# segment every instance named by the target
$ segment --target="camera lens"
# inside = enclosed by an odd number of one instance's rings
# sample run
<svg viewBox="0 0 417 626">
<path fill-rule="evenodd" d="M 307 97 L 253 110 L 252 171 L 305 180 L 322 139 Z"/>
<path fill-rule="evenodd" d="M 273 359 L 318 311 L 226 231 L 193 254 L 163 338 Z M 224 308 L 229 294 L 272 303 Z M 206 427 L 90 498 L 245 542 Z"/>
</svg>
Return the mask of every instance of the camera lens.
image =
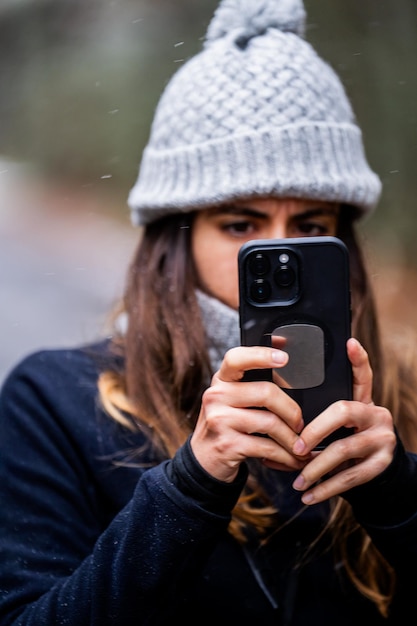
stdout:
<svg viewBox="0 0 417 626">
<path fill-rule="evenodd" d="M 294 283 L 295 279 L 295 274 L 294 270 L 290 267 L 286 266 L 282 266 L 275 271 L 274 277 L 276 282 L 279 287 L 290 287 Z"/>
<path fill-rule="evenodd" d="M 249 263 L 250 269 L 253 274 L 257 276 L 263 276 L 269 271 L 270 267 L 270 263 L 268 257 L 261 253 L 256 253 L 251 255 Z"/>
<path fill-rule="evenodd" d="M 271 285 L 266 281 L 262 279 L 257 279 L 251 284 L 250 291 L 251 296 L 254 301 L 259 302 L 264 302 L 268 300 L 271 294 Z"/>
</svg>

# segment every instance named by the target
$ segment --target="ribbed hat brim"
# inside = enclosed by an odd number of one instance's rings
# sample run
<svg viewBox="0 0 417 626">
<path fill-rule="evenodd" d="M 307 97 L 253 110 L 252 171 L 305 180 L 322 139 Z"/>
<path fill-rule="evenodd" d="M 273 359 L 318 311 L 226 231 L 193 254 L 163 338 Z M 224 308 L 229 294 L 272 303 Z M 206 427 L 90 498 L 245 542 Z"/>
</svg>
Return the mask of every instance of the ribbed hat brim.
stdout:
<svg viewBox="0 0 417 626">
<path fill-rule="evenodd" d="M 364 153 L 360 129 L 354 124 L 315 123 L 291 124 L 275 129 L 218 140 L 174 150 L 158 151 L 149 145 L 144 151 L 139 178 L 129 194 L 128 203 L 132 211 L 132 222 L 138 225 L 142 225 L 176 211 L 185 212 L 221 204 L 237 198 L 269 196 L 313 199 L 339 202 L 356 206 L 364 213 L 372 210 L 378 201 L 381 190 L 381 181 L 368 165 Z"/>
</svg>

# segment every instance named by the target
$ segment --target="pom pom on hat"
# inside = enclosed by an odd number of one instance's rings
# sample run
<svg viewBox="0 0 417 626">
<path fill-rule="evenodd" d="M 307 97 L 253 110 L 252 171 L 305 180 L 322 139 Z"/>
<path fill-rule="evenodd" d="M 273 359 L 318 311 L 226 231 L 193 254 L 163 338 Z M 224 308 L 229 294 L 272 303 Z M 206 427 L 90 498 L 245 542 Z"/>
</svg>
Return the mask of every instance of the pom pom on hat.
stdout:
<svg viewBox="0 0 417 626">
<path fill-rule="evenodd" d="M 304 37 L 306 16 L 302 0 L 223 0 L 217 9 L 207 31 L 206 38 L 206 45 L 231 33 L 237 31 L 242 39 L 249 39 L 254 36 L 261 35 L 269 28 L 273 27 L 285 32 L 292 32 Z"/>
<path fill-rule="evenodd" d="M 341 81 L 330 66 L 322 60 L 303 36 L 305 16 L 302 0 L 222 0 L 210 23 L 204 49 L 180 68 L 168 83 L 156 109 L 149 140 L 144 151 L 137 181 L 129 194 L 132 222 L 137 225 L 149 223 L 169 214 L 193 211 L 244 198 L 258 197 L 295 198 L 336 202 L 357 207 L 362 214 L 372 210 L 380 195 L 381 183 L 366 161 L 361 134 Z"/>
</svg>

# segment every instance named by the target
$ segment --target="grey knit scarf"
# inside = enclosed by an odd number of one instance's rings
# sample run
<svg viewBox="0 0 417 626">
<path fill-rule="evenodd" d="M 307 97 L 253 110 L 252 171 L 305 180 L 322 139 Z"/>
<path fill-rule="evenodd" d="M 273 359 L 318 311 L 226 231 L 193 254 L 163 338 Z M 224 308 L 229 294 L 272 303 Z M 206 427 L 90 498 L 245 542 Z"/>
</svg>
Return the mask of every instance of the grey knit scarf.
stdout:
<svg viewBox="0 0 417 626">
<path fill-rule="evenodd" d="M 208 342 L 208 348 L 210 360 L 213 372 L 218 370 L 225 353 L 230 348 L 240 345 L 240 333 L 238 312 L 216 299 L 211 297 L 199 290 L 196 290 L 197 299 L 201 312 Z M 126 333 L 128 321 L 126 313 L 122 313 L 118 317 L 115 322 L 117 330 L 123 335 Z"/>
<path fill-rule="evenodd" d="M 200 307 L 208 340 L 208 349 L 213 372 L 218 370 L 225 353 L 228 349 L 240 345 L 240 333 L 238 312 L 216 299 L 211 297 L 199 290 L 196 290 L 197 299 Z"/>
</svg>

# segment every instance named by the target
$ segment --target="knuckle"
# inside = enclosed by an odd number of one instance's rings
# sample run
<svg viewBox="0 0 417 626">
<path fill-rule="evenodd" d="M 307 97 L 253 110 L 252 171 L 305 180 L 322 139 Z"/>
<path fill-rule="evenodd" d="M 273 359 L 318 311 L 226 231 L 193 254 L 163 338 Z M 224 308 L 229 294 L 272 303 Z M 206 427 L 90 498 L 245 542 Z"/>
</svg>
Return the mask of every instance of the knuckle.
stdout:
<svg viewBox="0 0 417 626">
<path fill-rule="evenodd" d="M 391 428 L 385 430 L 384 439 L 387 446 L 394 449 L 397 442 L 397 438 L 395 433 L 393 429 Z"/>
<path fill-rule="evenodd" d="M 387 429 L 377 437 L 381 447 L 388 450 L 393 451 L 397 443 L 397 439 L 395 433 L 392 429 Z"/>
<path fill-rule="evenodd" d="M 219 401 L 221 394 L 220 385 L 212 385 L 204 390 L 201 401 L 202 405 L 206 408 L 215 404 Z"/>
<path fill-rule="evenodd" d="M 223 363 L 227 368 L 231 368 L 232 369 L 236 367 L 239 362 L 239 356 L 241 349 L 240 347 L 235 347 L 230 349 L 225 353 L 225 354 L 223 358 Z"/>
<path fill-rule="evenodd" d="M 296 403 L 295 402 L 292 409 L 292 413 L 290 416 L 291 422 L 295 424 L 296 426 L 302 420 L 303 416 L 303 414 L 300 406 Z"/>
<path fill-rule="evenodd" d="M 275 426 L 276 426 L 277 420 L 276 416 L 274 414 L 267 411 L 263 411 L 261 416 L 262 420 L 263 430 L 265 433 L 269 433 L 273 431 Z"/>
<path fill-rule="evenodd" d="M 352 440 L 347 437 L 345 438 L 341 438 L 336 440 L 331 444 L 333 447 L 337 456 L 340 460 L 342 462 L 351 457 L 352 448 L 353 444 Z"/>
<path fill-rule="evenodd" d="M 241 361 L 239 355 L 240 348 L 232 348 L 227 351 L 223 358 L 223 360 L 218 373 L 217 373 L 220 379 L 222 375 L 241 370 L 241 366 L 240 365 Z"/>
<path fill-rule="evenodd" d="M 376 476 L 380 474 L 387 468 L 390 463 L 392 459 L 388 454 L 384 454 L 375 459 L 374 464 L 374 475 Z"/>
<path fill-rule="evenodd" d="M 352 412 L 351 403 L 350 401 L 345 400 L 341 400 L 337 402 L 337 405 L 340 419 L 345 422 L 350 416 Z"/>
<path fill-rule="evenodd" d="M 393 426 L 393 419 L 391 413 L 387 408 L 383 407 L 379 407 L 380 416 L 381 422 L 390 426 Z"/>
<path fill-rule="evenodd" d="M 276 386 L 272 383 L 268 381 L 256 381 L 253 386 L 253 389 L 256 395 L 254 399 L 257 401 L 257 406 L 271 406 L 274 400 L 276 392 Z"/>
</svg>

